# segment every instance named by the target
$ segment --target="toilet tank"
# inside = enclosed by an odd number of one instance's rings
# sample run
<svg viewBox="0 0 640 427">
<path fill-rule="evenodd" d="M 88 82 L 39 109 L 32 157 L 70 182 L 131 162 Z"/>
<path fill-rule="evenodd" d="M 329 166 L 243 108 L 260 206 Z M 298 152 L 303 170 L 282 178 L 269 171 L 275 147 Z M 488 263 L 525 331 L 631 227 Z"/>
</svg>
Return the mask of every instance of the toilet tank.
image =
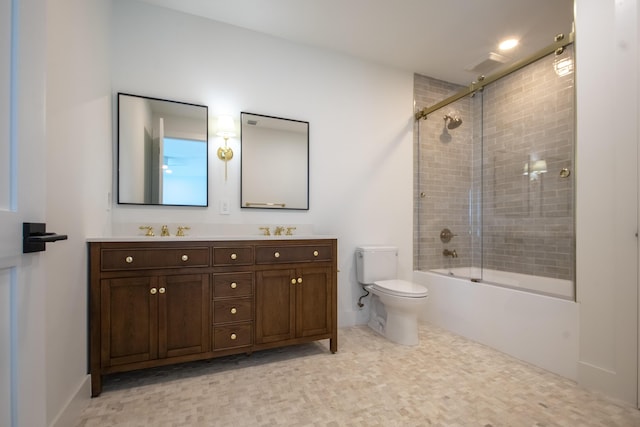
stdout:
<svg viewBox="0 0 640 427">
<path fill-rule="evenodd" d="M 360 246 L 356 248 L 356 263 L 357 279 L 359 283 L 366 284 L 371 284 L 376 281 L 383 280 L 395 279 L 397 272 L 397 247 L 389 246 L 370 245 L 368 246 Z"/>
</svg>

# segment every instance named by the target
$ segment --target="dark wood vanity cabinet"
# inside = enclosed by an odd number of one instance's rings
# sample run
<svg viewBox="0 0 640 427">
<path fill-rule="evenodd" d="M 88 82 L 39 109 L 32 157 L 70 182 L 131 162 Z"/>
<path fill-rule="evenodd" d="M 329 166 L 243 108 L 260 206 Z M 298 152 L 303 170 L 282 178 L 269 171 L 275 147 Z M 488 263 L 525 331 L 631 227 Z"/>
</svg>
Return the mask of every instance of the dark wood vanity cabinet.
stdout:
<svg viewBox="0 0 640 427">
<path fill-rule="evenodd" d="M 337 352 L 337 243 L 336 239 L 223 241 L 163 241 L 155 239 L 147 241 L 119 242 L 89 242 L 90 284 L 90 366 L 93 397 L 101 393 L 103 376 L 112 373 L 254 351 L 329 338 L 331 352 Z"/>
<path fill-rule="evenodd" d="M 331 285 L 331 267 L 307 267 L 296 269 L 286 269 L 264 270 L 256 272 L 256 345 L 262 348 L 267 348 L 274 344 L 278 346 L 284 342 L 296 343 L 297 340 L 304 340 L 309 337 L 317 337 L 315 339 L 330 338 L 332 328 Z M 331 351 L 336 351 L 332 346 Z"/>
<path fill-rule="evenodd" d="M 203 353 L 209 350 L 209 288 L 207 274 L 192 275 L 147 276 L 104 279 L 100 283 L 100 309 L 101 339 L 102 346 L 100 363 L 102 368 L 110 368 L 128 364 Z"/>
</svg>

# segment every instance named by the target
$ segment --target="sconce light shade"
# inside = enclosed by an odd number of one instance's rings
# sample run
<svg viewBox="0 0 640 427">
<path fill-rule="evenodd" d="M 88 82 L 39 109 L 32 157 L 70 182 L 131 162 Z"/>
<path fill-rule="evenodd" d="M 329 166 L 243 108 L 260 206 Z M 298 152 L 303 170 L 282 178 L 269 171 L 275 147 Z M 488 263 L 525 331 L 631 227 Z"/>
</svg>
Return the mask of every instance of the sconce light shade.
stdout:
<svg viewBox="0 0 640 427">
<path fill-rule="evenodd" d="M 224 115 L 226 116 L 219 116 L 218 118 L 217 135 L 222 137 L 226 139 L 230 137 L 235 137 L 235 126 L 233 117 Z"/>
<path fill-rule="evenodd" d="M 547 164 L 546 160 L 538 160 L 531 162 L 525 162 L 524 167 L 523 175 L 529 176 L 532 181 L 536 180 L 543 174 L 547 173 Z"/>
</svg>

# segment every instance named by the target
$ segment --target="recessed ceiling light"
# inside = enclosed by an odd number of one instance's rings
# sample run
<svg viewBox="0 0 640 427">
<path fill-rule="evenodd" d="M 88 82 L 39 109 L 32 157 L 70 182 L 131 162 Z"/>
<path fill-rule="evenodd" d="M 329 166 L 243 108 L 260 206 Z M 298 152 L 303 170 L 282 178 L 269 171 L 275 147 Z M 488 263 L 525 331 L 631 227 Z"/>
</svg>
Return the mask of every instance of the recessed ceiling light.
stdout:
<svg viewBox="0 0 640 427">
<path fill-rule="evenodd" d="M 512 49 L 516 47 L 518 45 L 519 41 L 514 38 L 510 38 L 512 39 L 507 39 L 503 41 L 499 44 L 499 49 L 503 51 Z"/>
</svg>

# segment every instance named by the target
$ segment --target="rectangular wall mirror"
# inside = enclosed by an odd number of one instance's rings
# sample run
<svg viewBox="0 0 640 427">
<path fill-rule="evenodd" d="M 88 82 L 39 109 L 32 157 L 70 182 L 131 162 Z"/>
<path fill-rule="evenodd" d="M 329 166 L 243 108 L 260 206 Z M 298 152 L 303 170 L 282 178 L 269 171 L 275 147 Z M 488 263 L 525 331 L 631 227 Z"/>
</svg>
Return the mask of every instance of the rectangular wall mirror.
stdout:
<svg viewBox="0 0 640 427">
<path fill-rule="evenodd" d="M 208 157 L 207 152 L 208 130 L 208 106 L 199 105 L 121 93 L 118 94 L 118 204 L 129 204 L 189 206 L 208 206 Z"/>
<path fill-rule="evenodd" d="M 250 208 L 309 210 L 309 122 L 241 112 L 241 208 Z"/>
</svg>

